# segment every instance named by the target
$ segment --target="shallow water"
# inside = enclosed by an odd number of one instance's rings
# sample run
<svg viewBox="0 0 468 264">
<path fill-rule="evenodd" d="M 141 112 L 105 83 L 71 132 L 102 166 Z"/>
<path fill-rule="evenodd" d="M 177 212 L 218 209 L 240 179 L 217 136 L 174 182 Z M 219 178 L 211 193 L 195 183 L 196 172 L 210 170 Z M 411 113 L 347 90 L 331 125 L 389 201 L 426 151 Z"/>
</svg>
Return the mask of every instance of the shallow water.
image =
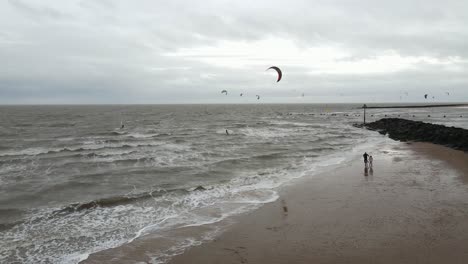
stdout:
<svg viewBox="0 0 468 264">
<path fill-rule="evenodd" d="M 262 204 L 277 199 L 276 189 L 294 178 L 317 173 L 322 167 L 336 165 L 385 139 L 377 133 L 355 128 L 350 125 L 363 119 L 360 105 L 330 105 L 162 105 L 140 106 L 9 106 L 0 108 L 0 235 L 0 262 L 45 263 L 76 263 L 90 253 L 117 246 L 143 235 L 165 232 L 183 226 L 217 222 L 231 215 L 253 209 Z M 368 109 L 368 121 L 379 119 L 386 115 L 468 128 L 468 108 L 439 108 L 435 109 Z"/>
</svg>

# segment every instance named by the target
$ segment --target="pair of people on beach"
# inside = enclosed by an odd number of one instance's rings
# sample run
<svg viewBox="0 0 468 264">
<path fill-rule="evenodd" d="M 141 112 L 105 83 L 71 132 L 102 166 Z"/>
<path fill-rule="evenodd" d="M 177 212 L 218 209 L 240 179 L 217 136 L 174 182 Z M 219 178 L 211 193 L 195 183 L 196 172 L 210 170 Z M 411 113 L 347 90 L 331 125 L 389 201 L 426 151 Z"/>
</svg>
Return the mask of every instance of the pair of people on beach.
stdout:
<svg viewBox="0 0 468 264">
<path fill-rule="evenodd" d="M 364 155 L 363 153 L 364 163 L 367 168 L 368 165 L 368 163 L 371 168 L 373 164 L 373 158 L 370 154 L 369 156 L 365 151 Z"/>
</svg>

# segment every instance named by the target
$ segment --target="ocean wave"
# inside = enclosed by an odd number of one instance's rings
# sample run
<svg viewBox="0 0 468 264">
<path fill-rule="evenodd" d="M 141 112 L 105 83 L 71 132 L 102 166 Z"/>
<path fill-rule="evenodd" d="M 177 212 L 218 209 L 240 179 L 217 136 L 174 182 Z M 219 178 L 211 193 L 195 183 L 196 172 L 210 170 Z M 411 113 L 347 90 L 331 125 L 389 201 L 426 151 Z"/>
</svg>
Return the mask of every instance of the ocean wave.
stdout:
<svg viewBox="0 0 468 264">
<path fill-rule="evenodd" d="M 17 156 L 35 156 L 48 154 L 52 154 L 72 152 L 77 153 L 75 152 L 92 151 L 107 149 L 126 149 L 144 147 L 148 147 L 159 146 L 163 143 L 141 143 L 123 142 L 125 143 L 113 144 L 104 144 L 98 145 L 100 144 L 94 145 L 90 144 L 85 146 L 76 147 L 72 147 L 52 148 L 53 149 L 43 147 L 33 148 L 29 148 L 15 151 L 13 150 L 2 152 L 0 152 L 0 157 Z"/>
<path fill-rule="evenodd" d="M 170 133 L 159 133 L 154 136 L 155 137 L 162 137 L 171 136 L 174 134 Z"/>
<path fill-rule="evenodd" d="M 8 162 L 4 161 L 3 160 L 3 164 L 0 168 L 0 184 L 5 178 L 9 178 L 13 175 L 10 174 L 19 173 L 20 173 L 27 169 L 27 165 L 25 164 L 19 163 L 21 164 L 15 163 L 10 163 L 11 161 Z"/>
<path fill-rule="evenodd" d="M 242 128 L 249 127 L 249 124 L 245 123 L 234 123 L 230 125 L 236 128 Z"/>
<path fill-rule="evenodd" d="M 271 126 L 272 125 L 285 126 L 304 127 L 311 128 L 319 128 L 323 126 L 321 124 L 317 124 L 301 122 L 283 121 L 277 120 L 273 120 L 275 121 L 270 121 Z"/>
<path fill-rule="evenodd" d="M 259 159 L 264 160 L 268 160 L 277 159 L 283 157 L 284 153 L 285 152 L 273 152 L 275 153 L 271 153 L 256 155 L 252 156 L 251 158 Z"/>
<path fill-rule="evenodd" d="M 156 134 L 152 134 L 136 133 L 129 133 L 127 136 L 131 138 L 140 139 L 152 138 L 157 136 L 160 134 L 154 133 Z"/>
<path fill-rule="evenodd" d="M 16 222 L 0 223 L 0 232 L 5 231 L 9 229 L 11 229 L 18 225 L 22 224 L 23 223 L 22 221 L 18 221 Z"/>
<path fill-rule="evenodd" d="M 71 213 L 86 210 L 94 209 L 98 207 L 110 207 L 129 204 L 148 199 L 163 195 L 169 193 L 179 192 L 177 193 L 182 194 L 189 192 L 185 189 L 177 189 L 167 190 L 163 189 L 126 196 L 119 196 L 104 198 L 83 203 L 75 203 L 53 212 L 54 215 L 59 215 L 65 213 Z M 201 190 L 205 190 L 203 186 L 198 186 L 200 187 L 194 190 L 198 191 Z"/>
<path fill-rule="evenodd" d="M 15 215 L 22 214 L 24 211 L 20 209 L 14 208 L 0 208 L 0 220 L 3 217 L 10 215 Z"/>
<path fill-rule="evenodd" d="M 21 216 L 25 214 L 26 212 L 25 210 L 14 208 L 2 208 L 4 209 L 0 209 L 0 231 L 3 231 L 11 228 L 22 223 L 21 218 Z"/>
<path fill-rule="evenodd" d="M 0 150 L 5 150 L 9 149 L 9 147 L 1 145 L 0 146 Z"/>
<path fill-rule="evenodd" d="M 273 127 L 262 127 L 258 128 L 249 127 L 245 128 L 239 129 L 239 133 L 240 133 L 245 136 L 269 139 L 273 138 L 278 139 L 276 138 L 290 137 L 294 132 L 298 132 L 294 129 L 287 128 Z"/>
<path fill-rule="evenodd" d="M 124 135 L 128 133 L 126 130 L 121 130 L 117 128 L 118 129 L 112 130 L 114 131 L 109 131 L 97 133 L 91 133 L 87 135 L 98 136 L 119 136 Z"/>
<path fill-rule="evenodd" d="M 16 127 L 30 127 L 35 126 L 38 124 L 32 123 L 17 123 L 13 125 Z"/>
<path fill-rule="evenodd" d="M 75 123 L 51 123 L 53 124 L 49 124 L 48 127 L 56 127 L 60 128 L 67 127 L 73 127 L 77 124 Z"/>
</svg>

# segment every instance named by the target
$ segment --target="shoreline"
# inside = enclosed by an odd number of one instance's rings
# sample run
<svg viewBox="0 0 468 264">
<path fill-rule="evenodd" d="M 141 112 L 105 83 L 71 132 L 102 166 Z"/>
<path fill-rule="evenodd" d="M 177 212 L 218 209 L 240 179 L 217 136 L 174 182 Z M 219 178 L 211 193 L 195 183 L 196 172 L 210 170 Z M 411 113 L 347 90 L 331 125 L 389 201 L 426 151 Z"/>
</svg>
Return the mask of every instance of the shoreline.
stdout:
<svg viewBox="0 0 468 264">
<path fill-rule="evenodd" d="M 468 106 L 468 104 L 464 103 L 466 104 L 432 104 L 426 105 L 428 104 L 420 105 L 412 105 L 392 106 L 367 106 L 366 109 L 388 109 L 409 108 L 429 108 L 448 107 L 464 107 Z"/>
<path fill-rule="evenodd" d="M 363 150 L 369 147 L 372 148 L 377 144 L 381 144 L 384 142 L 390 142 L 391 140 L 379 138 L 379 140 L 366 142 L 365 144 L 354 146 L 343 159 L 343 155 L 332 154 L 322 161 L 324 164 L 318 163 L 309 173 L 305 172 L 300 173 L 301 176 L 291 177 L 272 189 L 268 189 L 265 191 L 275 193 L 276 198 L 272 200 L 252 204 L 245 209 L 238 210 L 237 205 L 221 204 L 230 207 L 232 213 L 218 221 L 186 226 L 180 225 L 168 230 L 160 230 L 156 233 L 151 233 L 137 236 L 129 241 L 115 247 L 100 250 L 88 253 L 86 258 L 81 259 L 78 263 L 127 263 L 131 262 L 154 263 L 167 263 L 157 258 L 157 262 L 147 257 L 147 255 L 154 255 L 155 251 L 162 255 L 164 260 L 169 252 L 165 251 L 177 240 L 184 239 L 187 241 L 192 241 L 195 246 L 202 242 L 204 243 L 209 242 L 228 229 L 234 223 L 245 215 L 249 215 L 267 204 L 273 203 L 278 200 L 278 196 L 282 189 L 295 184 L 303 178 L 327 173 L 352 162 Z M 202 212 L 204 214 L 218 214 L 217 209 L 203 208 L 194 211 L 195 214 Z M 169 250 L 171 255 L 175 251 L 177 255 L 181 253 L 179 248 L 175 250 Z M 182 250 L 186 250 L 188 246 L 182 246 Z M 211 206 L 216 208 L 219 206 Z"/>
<path fill-rule="evenodd" d="M 382 148 L 374 158 L 374 171 L 372 175 L 364 176 L 362 161 L 356 161 L 346 168 L 341 168 L 314 177 L 301 179 L 299 184 L 295 184 L 282 191 L 278 200 L 246 215 L 238 217 L 235 224 L 213 241 L 189 249 L 182 254 L 174 257 L 169 263 L 175 264 L 182 263 L 466 263 L 468 256 L 465 246 L 468 242 L 468 209 L 466 205 L 468 194 L 466 185 L 468 177 L 468 155 L 463 152 L 428 143 L 400 143 L 393 146 Z"/>
</svg>

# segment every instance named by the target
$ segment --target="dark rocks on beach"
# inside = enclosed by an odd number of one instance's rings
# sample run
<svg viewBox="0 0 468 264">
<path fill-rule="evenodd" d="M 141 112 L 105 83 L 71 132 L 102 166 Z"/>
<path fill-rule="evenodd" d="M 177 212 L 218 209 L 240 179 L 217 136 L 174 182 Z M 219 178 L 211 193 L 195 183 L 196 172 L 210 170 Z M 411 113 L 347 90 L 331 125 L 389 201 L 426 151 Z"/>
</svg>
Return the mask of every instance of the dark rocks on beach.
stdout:
<svg viewBox="0 0 468 264">
<path fill-rule="evenodd" d="M 382 134 L 388 134 L 389 137 L 396 140 L 405 141 L 411 141 L 428 142 L 445 146 L 464 151 L 468 151 L 468 130 L 454 127 L 448 127 L 441 125 L 426 123 L 419 121 L 415 121 L 397 118 L 386 118 L 364 125 L 368 129 L 377 131 Z"/>
</svg>

